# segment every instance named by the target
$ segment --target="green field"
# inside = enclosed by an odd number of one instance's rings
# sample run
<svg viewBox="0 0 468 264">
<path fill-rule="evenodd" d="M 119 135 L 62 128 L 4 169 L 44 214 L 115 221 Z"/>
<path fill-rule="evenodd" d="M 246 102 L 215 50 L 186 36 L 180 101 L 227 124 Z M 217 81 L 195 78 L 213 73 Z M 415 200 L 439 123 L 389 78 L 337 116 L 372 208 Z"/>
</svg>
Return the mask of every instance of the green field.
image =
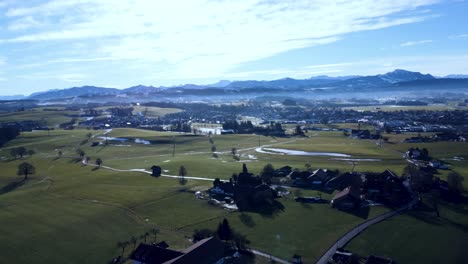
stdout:
<svg viewBox="0 0 468 264">
<path fill-rule="evenodd" d="M 348 161 L 329 157 L 276 155 L 260 153 L 254 150 L 260 146 L 296 150 L 347 153 L 354 158 L 372 158 L 380 161 L 359 161 L 355 163 L 355 171 L 382 171 L 389 168 L 400 174 L 407 163 L 397 151 L 404 151 L 407 145 L 390 141 L 381 148 L 374 141 L 349 139 L 340 132 L 324 132 L 310 131 L 307 138 L 278 138 L 253 135 L 215 135 L 212 139 L 219 158 L 213 157 L 208 136 L 130 129 L 115 129 L 108 133 L 108 137 L 128 138 L 126 142 L 110 142 L 110 144 L 91 147 L 91 142 L 103 141 L 103 131 L 79 130 L 66 131 L 57 129 L 49 133 L 42 131 L 26 132 L 0 149 L 0 209 L 0 234 L 7 239 L 0 239 L 0 262 L 31 263 L 103 263 L 115 257 L 122 251 L 116 245 L 118 241 L 129 240 L 131 236 L 138 236 L 154 227 L 161 229 L 158 240 L 166 240 L 174 249 L 181 249 L 191 244 L 188 239 L 195 229 L 206 228 L 214 229 L 224 216 L 228 218 L 234 230 L 246 235 L 251 242 L 251 247 L 289 260 L 295 254 L 302 255 L 305 263 L 313 263 L 339 236 L 366 219 L 332 209 L 328 204 L 302 205 L 293 201 L 295 189 L 289 197 L 278 199 L 285 208 L 273 215 L 246 213 L 252 222 L 242 222 L 239 211 L 231 213 L 195 198 L 193 193 L 198 190 L 206 190 L 212 185 L 210 181 L 189 180 L 183 189 L 175 178 L 154 178 L 142 172 L 120 172 L 83 165 L 77 161 L 76 148 L 82 148 L 93 163 L 96 158 L 103 159 L 103 165 L 122 170 L 137 169 L 148 169 L 153 165 L 161 166 L 165 174 L 177 175 L 180 165 L 186 166 L 189 176 L 226 179 L 240 170 L 244 161 L 252 173 L 259 173 L 265 164 L 271 163 L 276 167 L 287 165 L 302 169 L 307 162 L 314 168 L 338 169 L 343 172 L 350 171 L 353 165 Z M 350 245 L 355 251 L 365 254 L 386 254 L 397 250 L 406 233 L 392 231 L 392 238 L 383 249 L 371 239 L 377 239 L 388 230 L 411 229 L 413 245 L 426 242 L 427 237 L 437 236 L 441 239 L 453 239 L 460 242 L 466 233 L 454 232 L 460 228 L 441 223 L 433 234 L 423 235 L 432 230 L 432 224 L 415 217 L 403 215 L 373 227 L 362 235 L 364 242 L 354 241 Z M 433 143 L 425 145 L 436 158 L 447 158 L 467 155 L 464 143 L 442 144 Z M 16 175 L 17 165 L 24 160 L 33 164 L 37 171 L 25 183 L 11 190 L 6 187 L 22 179 Z M 37 152 L 31 157 L 27 156 L 20 160 L 12 160 L 9 156 L 9 149 L 22 146 Z M 448 205 L 441 204 L 441 212 L 459 225 L 466 225 L 467 217 L 462 214 L 451 215 Z M 454 170 L 466 175 L 468 166 L 466 161 L 454 162 L 450 163 Z M 450 260 L 467 257 L 466 253 L 456 248 L 449 251 Z M 372 207 L 367 218 L 390 210 L 383 207 Z M 237 162 L 229 152 L 235 147 L 241 156 Z M 151 141 L 150 145 L 134 143 L 135 138 Z M 316 191 L 302 190 L 302 195 L 317 195 Z M 89 131 L 94 136 L 83 144 Z M 395 254 L 395 259 L 404 258 L 405 253 Z M 330 199 L 333 194 L 322 193 L 324 198 Z M 64 152 L 59 159 L 58 151 Z M 465 205 L 459 210 L 467 210 Z"/>
</svg>

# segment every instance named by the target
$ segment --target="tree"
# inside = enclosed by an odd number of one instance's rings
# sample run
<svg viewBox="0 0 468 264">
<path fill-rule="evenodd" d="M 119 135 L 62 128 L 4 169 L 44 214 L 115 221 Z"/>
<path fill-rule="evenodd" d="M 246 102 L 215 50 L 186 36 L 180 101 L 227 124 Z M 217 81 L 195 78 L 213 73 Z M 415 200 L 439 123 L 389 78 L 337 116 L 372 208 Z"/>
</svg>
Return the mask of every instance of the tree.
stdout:
<svg viewBox="0 0 468 264">
<path fill-rule="evenodd" d="M 426 188 L 425 187 L 430 185 L 431 183 L 432 185 L 433 178 L 432 174 L 428 172 L 422 170 L 417 166 L 413 164 L 409 164 L 404 168 L 403 175 L 410 178 L 411 188 L 415 191 L 422 191 Z"/>
<path fill-rule="evenodd" d="M 181 165 L 179 169 L 179 176 L 185 176 L 187 175 L 187 171 L 185 167 L 182 165 Z"/>
<path fill-rule="evenodd" d="M 121 241 L 120 243 L 120 240 L 117 244 L 117 247 L 122 248 L 122 252 L 121 254 L 123 257 L 125 249 L 129 244 L 129 242 L 127 241 Z"/>
<path fill-rule="evenodd" d="M 248 244 L 250 244 L 250 242 L 245 235 L 243 235 L 237 232 L 234 232 L 233 235 L 233 239 L 237 248 L 241 250 L 245 250 Z"/>
<path fill-rule="evenodd" d="M 89 156 L 86 156 L 85 161 L 86 164 L 88 164 L 91 159 Z"/>
<path fill-rule="evenodd" d="M 234 146 L 231 150 L 231 153 L 234 157 L 237 153 L 237 150 Z"/>
<path fill-rule="evenodd" d="M 33 150 L 28 150 L 27 153 L 30 157 L 31 156 L 35 154 L 35 151 Z"/>
<path fill-rule="evenodd" d="M 89 140 L 92 136 L 92 133 L 87 133 L 86 136 Z"/>
<path fill-rule="evenodd" d="M 159 229 L 155 228 L 154 228 L 149 231 L 154 237 L 154 242 L 158 241 L 157 240 L 157 236 L 159 232 Z"/>
<path fill-rule="evenodd" d="M 214 144 L 214 141 L 212 137 L 211 138 L 211 134 L 210 135 L 209 140 L 210 144 Z M 213 133 L 211 131 L 210 131 L 210 133 Z"/>
<path fill-rule="evenodd" d="M 228 221 L 225 217 L 224 220 L 218 225 L 217 234 L 219 238 L 220 239 L 226 241 L 231 240 L 232 238 L 233 233 Z"/>
<path fill-rule="evenodd" d="M 222 181 L 218 178 L 216 178 L 213 182 L 213 187 L 215 187 L 219 186 L 219 185 L 221 182 Z"/>
<path fill-rule="evenodd" d="M 25 147 L 18 147 L 17 150 L 17 154 L 21 157 L 19 158 L 23 158 L 23 157 L 26 153 L 27 152 Z"/>
<path fill-rule="evenodd" d="M 17 148 L 14 148 L 10 149 L 10 156 L 12 156 L 15 160 L 18 154 L 17 151 Z"/>
<path fill-rule="evenodd" d="M 25 162 L 24 162 L 18 165 L 18 171 L 17 173 L 19 176 L 24 175 L 24 180 L 27 180 L 28 175 L 36 173 L 35 172 L 35 167 L 29 163 Z"/>
<path fill-rule="evenodd" d="M 462 191 L 463 187 L 462 182 L 464 180 L 462 176 L 456 172 L 452 171 L 448 174 L 447 178 L 448 186 L 451 191 L 458 192 Z"/>
<path fill-rule="evenodd" d="M 76 153 L 80 156 L 78 157 L 83 158 L 85 156 L 85 152 L 81 149 L 78 148 L 76 151 Z"/>
<path fill-rule="evenodd" d="M 307 163 L 303 166 L 305 167 L 307 171 L 311 171 L 311 164 L 309 163 Z"/>
<path fill-rule="evenodd" d="M 99 168 L 103 162 L 101 158 L 97 158 L 96 161 L 96 166 L 97 164 Z"/>
<path fill-rule="evenodd" d="M 179 172 L 179 184 L 181 185 L 185 185 L 187 183 L 187 179 L 184 177 L 187 175 L 187 171 L 185 167 L 182 165 L 181 167 L 180 165 Z"/>
<path fill-rule="evenodd" d="M 62 151 L 58 151 L 58 156 L 59 158 L 62 157 L 63 153 Z"/>
<path fill-rule="evenodd" d="M 146 244 L 147 237 L 150 235 L 149 232 L 146 232 L 140 236 L 140 239 L 143 239 Z"/>
<path fill-rule="evenodd" d="M 297 125 L 295 129 L 295 130 L 294 134 L 300 136 L 304 136 L 304 133 L 300 125 Z"/>
<path fill-rule="evenodd" d="M 134 244 L 133 245 L 134 250 L 136 248 L 137 238 L 134 236 L 133 235 L 130 239 L 130 243 Z"/>
<path fill-rule="evenodd" d="M 195 243 L 206 238 L 208 238 L 214 235 L 214 233 L 212 230 L 208 229 L 196 229 L 193 234 L 192 237 L 192 242 Z"/>
<path fill-rule="evenodd" d="M 261 178 L 264 183 L 269 184 L 271 183 L 272 178 L 274 175 L 275 170 L 271 163 L 267 163 L 269 164 L 265 165 L 261 173 Z"/>
<path fill-rule="evenodd" d="M 211 149 L 212 152 L 216 152 L 217 149 L 215 145 L 213 145 L 212 144 Z"/>
</svg>

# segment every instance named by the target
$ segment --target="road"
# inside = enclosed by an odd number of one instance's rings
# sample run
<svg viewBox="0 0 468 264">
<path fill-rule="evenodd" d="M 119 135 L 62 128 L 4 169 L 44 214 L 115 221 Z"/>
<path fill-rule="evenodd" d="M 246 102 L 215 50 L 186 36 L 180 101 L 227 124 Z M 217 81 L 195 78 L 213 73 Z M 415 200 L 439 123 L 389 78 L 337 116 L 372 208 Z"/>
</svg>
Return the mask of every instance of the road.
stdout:
<svg viewBox="0 0 468 264">
<path fill-rule="evenodd" d="M 267 258 L 276 262 L 277 263 L 288 264 L 292 263 L 277 257 L 275 257 L 271 255 L 257 250 L 251 249 L 249 251 L 254 254 L 257 255 Z"/>
</svg>

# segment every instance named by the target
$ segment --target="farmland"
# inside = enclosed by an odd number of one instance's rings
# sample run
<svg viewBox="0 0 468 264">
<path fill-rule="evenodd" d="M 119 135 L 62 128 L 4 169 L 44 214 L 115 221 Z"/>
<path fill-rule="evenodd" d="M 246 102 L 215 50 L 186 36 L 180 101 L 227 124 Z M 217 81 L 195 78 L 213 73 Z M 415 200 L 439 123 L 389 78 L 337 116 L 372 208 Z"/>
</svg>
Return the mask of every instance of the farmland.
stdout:
<svg viewBox="0 0 468 264">
<path fill-rule="evenodd" d="M 158 178 L 136 171 L 124 171 L 135 169 L 149 170 L 152 165 L 160 165 L 166 175 L 177 175 L 181 164 L 187 168 L 188 176 L 226 179 L 241 170 L 242 163 L 246 163 L 251 172 L 258 174 L 268 162 L 276 168 L 287 165 L 302 170 L 307 162 L 314 168 L 338 169 L 342 172 L 353 170 L 380 172 L 388 168 L 400 175 L 407 163 L 400 154 L 411 145 L 401 143 L 401 135 L 390 136 L 389 142 L 380 147 L 374 141 L 353 139 L 344 136 L 342 132 L 328 131 L 309 131 L 305 137 L 275 137 L 252 135 L 213 135 L 211 140 L 205 135 L 151 131 L 128 128 L 118 128 L 110 130 L 88 130 L 84 129 L 23 132 L 20 136 L 0 149 L 1 164 L 0 183 L 0 232 L 5 239 L 0 240 L 0 262 L 33 263 L 103 263 L 120 254 L 121 249 L 116 246 L 117 242 L 136 237 L 153 228 L 161 229 L 157 239 L 167 241 L 174 249 L 182 249 L 191 244 L 188 239 L 195 229 L 207 228 L 214 229 L 225 216 L 230 222 L 233 229 L 248 237 L 251 247 L 288 260 L 295 254 L 302 255 L 304 263 L 313 263 L 338 238 L 354 226 L 365 221 L 365 217 L 346 213 L 332 209 L 329 204 L 304 205 L 293 201 L 296 194 L 315 196 L 318 191 L 290 189 L 291 194 L 278 200 L 284 208 L 272 215 L 253 213 L 227 212 L 193 196 L 194 191 L 209 189 L 213 184 L 209 181 L 190 180 L 183 188 L 176 179 L 162 177 Z M 461 205 L 455 213 L 450 204 L 440 204 L 441 212 L 448 217 L 436 226 L 411 214 L 399 216 L 369 229 L 349 245 L 352 250 L 364 254 L 379 254 L 390 255 L 405 262 L 412 259 L 410 254 L 392 254 L 407 234 L 411 234 L 413 246 L 435 236 L 461 242 L 466 234 L 467 215 L 459 212 L 466 211 L 466 205 Z M 354 159 L 375 159 L 375 161 L 358 161 L 353 163 L 335 157 L 278 155 L 258 152 L 259 147 L 271 147 L 284 149 L 348 154 Z M 466 155 L 465 143 L 452 142 L 447 144 L 429 143 L 424 145 L 436 158 L 445 159 Z M 110 170 L 104 167 L 98 169 L 82 164 L 75 151 L 82 148 L 93 164 L 97 157 L 102 159 L 103 165 L 123 171 Z M 23 160 L 36 166 L 36 172 L 23 182 L 16 172 L 18 166 Z M 34 150 L 35 154 L 16 159 L 9 157 L 9 150 L 20 146 Z M 454 170 L 466 176 L 468 165 L 466 160 L 448 162 Z M 384 247 L 375 242 L 389 229 L 396 230 Z M 390 210 L 382 206 L 371 207 L 366 217 L 370 218 Z M 454 247 L 449 255 L 450 260 L 466 259 L 466 253 Z M 241 160 L 233 159 L 231 149 L 236 148 Z M 91 147 L 91 142 L 105 142 L 107 136 L 108 144 Z M 134 139 L 147 140 L 150 144 L 137 144 Z M 324 199 L 330 199 L 334 194 L 322 193 Z M 125 138 L 127 141 L 112 141 L 111 138 Z M 431 232 L 436 227 L 436 232 L 426 236 L 421 234 Z M 216 146 L 216 158 L 212 151 L 212 145 Z M 252 219 L 247 224 L 242 218 Z M 446 225 L 449 220 L 457 224 Z M 443 172 L 440 177 L 445 178 L 447 173 Z M 24 250 L 25 240 L 29 250 Z M 125 253 L 130 254 L 131 245 Z"/>
</svg>

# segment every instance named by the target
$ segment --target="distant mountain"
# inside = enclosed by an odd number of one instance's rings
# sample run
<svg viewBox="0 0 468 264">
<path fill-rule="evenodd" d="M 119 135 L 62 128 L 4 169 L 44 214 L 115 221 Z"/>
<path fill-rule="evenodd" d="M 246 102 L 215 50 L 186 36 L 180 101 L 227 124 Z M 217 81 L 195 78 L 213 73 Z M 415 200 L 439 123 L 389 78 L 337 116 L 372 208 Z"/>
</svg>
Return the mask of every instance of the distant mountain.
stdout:
<svg viewBox="0 0 468 264">
<path fill-rule="evenodd" d="M 429 89 L 438 89 L 442 90 L 453 89 L 468 88 L 468 79 L 463 79 L 441 78 L 433 78 L 435 79 L 421 80 L 416 80 L 412 81 L 395 83 L 393 86 L 396 87 L 415 88 L 422 87 Z"/>
<path fill-rule="evenodd" d="M 152 86 L 136 85 L 138 86 L 133 86 L 122 90 L 122 92 L 129 94 L 143 94 L 152 93 L 158 91 L 159 88 L 157 88 Z"/>
<path fill-rule="evenodd" d="M 345 80 L 353 78 L 361 77 L 363 77 L 359 75 L 341 76 L 334 76 L 320 75 L 318 76 L 314 76 L 309 79 L 312 80 Z"/>
<path fill-rule="evenodd" d="M 16 100 L 23 99 L 26 97 L 23 95 L 10 95 L 8 96 L 0 96 L 0 100 Z"/>
<path fill-rule="evenodd" d="M 253 80 L 245 81 L 235 81 L 225 87 L 228 88 L 254 88 L 258 87 L 269 88 L 280 88 L 284 89 L 297 88 L 307 88 L 319 86 L 334 83 L 339 80 L 333 79 L 302 79 L 284 78 L 276 80 L 268 81 L 257 81 Z"/>
<path fill-rule="evenodd" d="M 443 78 L 458 79 L 468 79 L 468 75 L 464 74 L 451 74 L 446 76 Z"/>
<path fill-rule="evenodd" d="M 113 88 L 109 88 L 90 86 L 84 86 L 82 87 L 76 87 L 65 89 L 58 90 L 54 90 L 33 94 L 27 98 L 30 98 L 28 99 L 47 100 L 75 97 L 79 96 L 88 95 L 115 95 L 120 94 L 121 90 Z"/>
<path fill-rule="evenodd" d="M 392 83 L 411 81 L 418 80 L 428 80 L 435 79 L 432 75 L 428 74 L 422 74 L 419 72 L 414 72 L 398 69 L 395 70 L 381 75 L 376 75 L 379 77 L 383 80 Z"/>
<path fill-rule="evenodd" d="M 40 100 L 52 100 L 64 98 L 70 98 L 99 95 L 106 96 L 114 96 L 122 94 L 137 96 L 141 94 L 176 96 L 190 95 L 203 96 L 218 95 L 241 94 L 299 92 L 312 90 L 323 93 L 363 92 L 376 91 L 391 91 L 391 89 L 397 89 L 407 87 L 417 90 L 426 88 L 431 89 L 439 88 L 446 89 L 468 88 L 468 79 L 462 79 L 463 75 L 451 75 L 459 78 L 434 78 L 432 75 L 398 69 L 391 72 L 370 76 L 352 76 L 330 77 L 325 75 L 321 76 L 315 76 L 308 79 L 302 79 L 284 78 L 275 80 L 267 81 L 248 80 L 244 81 L 232 81 L 223 80 L 210 85 L 202 85 L 188 84 L 171 87 L 158 87 L 139 85 L 120 90 L 119 89 L 90 86 L 76 87 L 65 89 L 35 93 L 25 98 Z"/>
<path fill-rule="evenodd" d="M 208 87 L 222 88 L 227 86 L 228 85 L 232 83 L 231 81 L 227 80 L 221 80 L 213 84 L 211 84 L 205 85 Z"/>
</svg>

